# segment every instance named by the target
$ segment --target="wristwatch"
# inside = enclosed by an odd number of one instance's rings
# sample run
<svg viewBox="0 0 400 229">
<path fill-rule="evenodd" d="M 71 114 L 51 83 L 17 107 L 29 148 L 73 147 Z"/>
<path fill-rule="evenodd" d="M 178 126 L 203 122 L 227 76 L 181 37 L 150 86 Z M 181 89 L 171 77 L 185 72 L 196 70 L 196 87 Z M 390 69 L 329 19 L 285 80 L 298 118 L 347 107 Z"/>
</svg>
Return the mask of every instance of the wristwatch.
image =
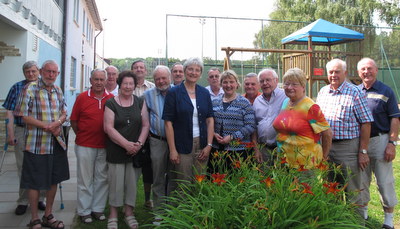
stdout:
<svg viewBox="0 0 400 229">
<path fill-rule="evenodd" d="M 367 154 L 367 150 L 366 149 L 362 149 L 360 152 L 363 154 Z"/>
<path fill-rule="evenodd" d="M 392 145 L 397 146 L 398 145 L 397 141 L 393 141 L 389 140 L 389 143 L 394 144 Z"/>
</svg>

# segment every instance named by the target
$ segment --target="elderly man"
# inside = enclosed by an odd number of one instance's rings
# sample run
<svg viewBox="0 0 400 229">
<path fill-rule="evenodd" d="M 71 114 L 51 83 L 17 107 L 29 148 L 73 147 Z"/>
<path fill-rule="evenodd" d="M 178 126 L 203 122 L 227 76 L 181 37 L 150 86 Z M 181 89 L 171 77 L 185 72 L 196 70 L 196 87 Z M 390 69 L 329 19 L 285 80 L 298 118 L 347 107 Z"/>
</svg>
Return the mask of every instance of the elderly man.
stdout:
<svg viewBox="0 0 400 229">
<path fill-rule="evenodd" d="M 260 84 L 262 92 L 262 96 L 257 96 L 253 104 L 253 108 L 255 112 L 257 131 L 252 136 L 252 140 L 255 145 L 254 149 L 256 158 L 259 163 L 265 161 L 269 164 L 271 164 L 273 159 L 271 153 L 276 147 L 276 132 L 272 125 L 274 120 L 278 115 L 281 109 L 284 100 L 287 98 L 283 89 L 277 87 L 279 79 L 277 73 L 272 69 L 264 69 L 258 73 L 258 80 Z M 262 145 L 261 150 L 257 145 L 260 144 Z"/>
<path fill-rule="evenodd" d="M 165 99 L 166 94 L 170 88 L 170 81 L 171 73 L 167 66 L 158 65 L 153 72 L 153 76 L 156 87 L 146 91 L 144 95 L 149 112 L 150 128 L 149 136 L 151 157 L 153 174 L 153 184 L 152 189 L 154 205 L 156 212 L 161 213 L 161 207 L 166 203 L 165 199 L 166 195 L 167 173 L 169 161 L 168 157 L 169 151 L 165 133 L 164 120 L 160 117 L 162 117 Z M 156 217 L 156 224 L 159 219 Z"/>
<path fill-rule="evenodd" d="M 211 68 L 210 68 L 207 74 L 208 75 L 207 80 L 209 84 L 210 85 L 206 87 L 210 93 L 211 98 L 212 100 L 214 99 L 222 96 L 224 92 L 220 85 L 220 72 L 219 68 L 213 67 Z"/>
<path fill-rule="evenodd" d="M 373 115 L 374 121 L 372 124 L 368 152 L 370 163 L 366 170 L 366 186 L 362 191 L 367 197 L 367 204 L 370 199 L 369 190 L 372 172 L 374 173 L 380 194 L 385 215 L 384 222 L 382 228 L 389 229 L 394 228 L 393 223 L 393 218 L 394 208 L 397 203 L 394 181 L 392 162 L 396 154 L 396 149 L 399 131 L 399 121 L 400 113 L 395 95 L 391 88 L 377 80 L 378 69 L 375 61 L 369 58 L 363 58 L 358 63 L 357 67 L 359 76 L 364 82 L 358 86 L 367 94 L 368 105 Z M 367 211 L 367 207 L 366 205 L 364 218 L 368 218 Z"/>
<path fill-rule="evenodd" d="M 114 96 L 105 89 L 107 78 L 107 71 L 100 69 L 96 69 L 91 72 L 90 82 L 92 87 L 87 91 L 82 93 L 77 97 L 74 105 L 70 119 L 72 128 L 76 134 L 75 147 L 75 151 L 77 159 L 77 213 L 80 217 L 83 223 L 90 223 L 93 221 L 92 217 L 99 220 L 106 220 L 103 212 L 105 207 L 108 192 L 106 154 L 105 146 L 106 136 L 104 132 L 103 125 L 104 108 L 106 100 Z"/>
<path fill-rule="evenodd" d="M 55 61 L 49 60 L 44 62 L 40 71 L 41 78 L 25 87 L 21 93 L 14 111 L 14 116 L 21 116 L 26 124 L 25 134 L 26 140 L 22 169 L 21 182 L 21 188 L 28 189 L 28 195 L 31 208 L 31 220 L 29 224 L 29 228 L 41 228 L 39 224 L 46 227 L 59 228 L 63 228 L 64 224 L 53 216 L 52 211 L 54 200 L 57 190 L 57 184 L 61 182 L 69 179 L 69 168 L 64 135 L 61 127 L 66 118 L 66 104 L 61 89 L 54 84 L 59 74 L 59 68 Z M 46 196 L 47 204 L 42 221 L 39 219 L 37 206 L 38 204 L 39 190 L 47 190 Z"/>
<path fill-rule="evenodd" d="M 184 78 L 183 65 L 180 63 L 176 63 L 172 66 L 171 71 L 173 84 L 174 86 L 178 85 L 182 82 Z"/>
<path fill-rule="evenodd" d="M 14 84 L 11 88 L 3 105 L 6 110 L 6 116 L 9 120 L 7 127 L 8 134 L 7 139 L 8 144 L 14 146 L 15 155 L 18 174 L 19 179 L 21 178 L 21 174 L 23 158 L 23 152 L 25 145 L 24 136 L 24 132 L 25 124 L 21 118 L 13 115 L 18 96 L 22 90 L 25 85 L 29 83 L 37 80 L 39 75 L 39 67 L 35 61 L 27 61 L 22 68 L 25 79 Z M 28 194 L 25 189 L 19 188 L 19 197 L 17 201 L 18 206 L 15 210 L 16 215 L 24 215 L 28 206 Z M 40 191 L 40 200 L 37 207 L 41 210 L 45 210 L 45 206 L 44 201 L 45 191 Z"/>
<path fill-rule="evenodd" d="M 248 99 L 251 104 L 253 104 L 256 97 L 262 94 L 259 90 L 260 90 L 260 84 L 257 78 L 257 74 L 255 73 L 249 73 L 245 76 L 244 83 L 244 88 L 245 92 L 243 95 L 244 97 Z"/>
<path fill-rule="evenodd" d="M 330 84 L 322 88 L 318 94 L 317 102 L 331 127 L 333 132 L 332 145 L 328 156 L 330 161 L 341 166 L 343 174 L 348 180 L 348 184 L 345 191 L 349 193 L 350 201 L 359 206 L 364 206 L 366 203 L 361 194 L 363 174 L 369 163 L 369 159 L 367 151 L 370 134 L 371 124 L 373 118 L 367 104 L 366 97 L 358 87 L 346 81 L 347 70 L 346 69 L 346 62 L 339 59 L 333 59 L 326 64 L 328 79 Z M 359 207 L 358 212 L 362 215 L 362 207 Z"/>
<path fill-rule="evenodd" d="M 105 88 L 106 90 L 115 96 L 117 96 L 119 88 L 117 83 L 116 81 L 118 77 L 119 72 L 117 68 L 115 66 L 111 65 L 107 67 L 106 66 L 105 70 L 107 73 L 107 78 Z"/>
<path fill-rule="evenodd" d="M 143 60 L 136 60 L 131 64 L 131 69 L 137 77 L 137 85 L 135 89 L 133 94 L 139 97 L 143 96 L 144 92 L 147 90 L 155 87 L 155 84 L 149 81 L 145 80 L 147 73 L 147 69 L 145 64 Z M 149 208 L 153 208 L 153 202 L 151 199 L 151 188 L 153 181 L 153 174 L 151 166 L 150 150 L 146 150 L 146 155 L 142 169 L 143 181 L 144 185 L 145 201 L 145 207 Z M 144 146 L 147 149 L 149 149 L 149 143 L 147 140 Z"/>
</svg>

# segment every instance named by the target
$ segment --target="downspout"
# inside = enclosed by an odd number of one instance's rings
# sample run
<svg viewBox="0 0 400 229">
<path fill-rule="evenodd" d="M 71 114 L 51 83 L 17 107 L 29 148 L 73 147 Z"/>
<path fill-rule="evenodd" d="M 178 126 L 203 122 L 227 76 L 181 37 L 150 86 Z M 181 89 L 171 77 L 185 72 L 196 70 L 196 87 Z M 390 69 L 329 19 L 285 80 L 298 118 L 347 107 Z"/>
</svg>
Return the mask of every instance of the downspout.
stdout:
<svg viewBox="0 0 400 229">
<path fill-rule="evenodd" d="M 65 81 L 66 75 L 65 77 L 66 71 L 66 65 L 65 67 L 66 59 L 66 36 L 67 18 L 67 2 L 66 0 L 64 1 L 63 18 L 63 34 L 62 36 L 63 38 L 61 42 L 61 55 L 62 53 L 61 66 L 62 72 L 61 77 L 61 81 L 60 85 L 63 92 L 65 95 Z"/>
<path fill-rule="evenodd" d="M 99 35 L 101 34 L 103 30 L 99 30 L 101 31 L 95 36 L 94 43 L 94 62 L 93 69 L 96 69 L 97 68 L 96 63 L 96 50 L 97 44 L 96 46 L 97 40 L 98 35 Z"/>
</svg>

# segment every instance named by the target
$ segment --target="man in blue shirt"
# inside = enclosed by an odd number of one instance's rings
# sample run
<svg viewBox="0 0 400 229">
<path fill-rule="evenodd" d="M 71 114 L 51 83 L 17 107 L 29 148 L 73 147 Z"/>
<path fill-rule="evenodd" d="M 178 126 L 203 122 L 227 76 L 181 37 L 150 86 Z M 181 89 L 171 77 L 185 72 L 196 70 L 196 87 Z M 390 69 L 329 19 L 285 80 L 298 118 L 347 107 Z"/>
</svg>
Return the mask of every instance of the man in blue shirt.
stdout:
<svg viewBox="0 0 400 229">
<path fill-rule="evenodd" d="M 370 159 L 370 163 L 366 169 L 366 174 L 364 182 L 365 186 L 362 192 L 363 198 L 365 198 L 367 204 L 370 199 L 369 190 L 372 172 L 374 173 L 381 197 L 385 218 L 382 228 L 389 229 L 394 228 L 393 221 L 393 217 L 394 207 L 397 203 L 394 181 L 392 162 L 395 158 L 399 127 L 399 121 L 400 113 L 395 95 L 390 87 L 377 80 L 378 69 L 375 61 L 369 58 L 363 58 L 358 63 L 357 67 L 359 76 L 363 82 L 359 87 L 367 96 L 368 105 L 373 115 L 374 121 L 371 127 L 370 141 L 368 148 L 368 155 Z M 364 206 L 364 218 L 368 218 L 367 206 Z"/>
<path fill-rule="evenodd" d="M 14 116 L 13 113 L 18 97 L 24 86 L 31 82 L 36 81 L 39 75 L 39 67 L 35 61 L 27 61 L 22 68 L 25 79 L 14 84 L 9 91 L 6 99 L 2 106 L 6 109 L 6 115 L 9 120 L 7 127 L 8 134 L 7 139 L 8 144 L 14 146 L 15 155 L 18 174 L 19 178 L 21 177 L 21 173 L 23 158 L 23 151 L 25 146 L 24 137 L 24 132 L 25 124 L 21 117 Z M 17 201 L 18 206 L 15 210 L 15 215 L 23 215 L 26 211 L 28 204 L 28 194 L 25 189 L 19 189 L 19 197 Z M 45 210 L 45 206 L 44 201 L 45 192 L 42 190 L 40 197 L 40 201 L 37 207 L 41 210 Z"/>
<path fill-rule="evenodd" d="M 167 66 L 159 65 L 154 69 L 153 74 L 154 82 L 156 87 L 145 91 L 144 96 L 149 113 L 150 127 L 149 137 L 150 145 L 150 152 L 153 174 L 153 183 L 152 188 L 154 207 L 157 214 L 159 214 L 163 205 L 166 204 L 166 195 L 167 175 L 169 164 L 169 148 L 166 140 L 164 120 L 162 118 L 164 107 L 165 97 L 168 91 L 171 87 L 171 72 Z M 160 218 L 156 216 L 154 224 L 159 223 Z"/>
</svg>

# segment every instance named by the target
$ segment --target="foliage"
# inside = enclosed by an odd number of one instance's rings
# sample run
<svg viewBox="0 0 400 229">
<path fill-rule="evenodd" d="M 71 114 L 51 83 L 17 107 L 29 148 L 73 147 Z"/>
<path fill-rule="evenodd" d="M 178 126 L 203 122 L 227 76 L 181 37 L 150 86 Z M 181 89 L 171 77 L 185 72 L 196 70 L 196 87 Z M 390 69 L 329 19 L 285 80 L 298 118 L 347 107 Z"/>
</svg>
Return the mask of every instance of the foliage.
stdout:
<svg viewBox="0 0 400 229">
<path fill-rule="evenodd" d="M 280 40 L 290 34 L 305 26 L 309 23 L 321 18 L 336 24 L 345 25 L 355 25 L 348 28 L 365 34 L 364 49 L 365 55 L 374 58 L 378 57 L 379 46 L 376 46 L 375 40 L 377 32 L 373 26 L 377 23 L 374 15 L 378 15 L 380 19 L 390 25 L 398 25 L 400 21 L 399 6 L 399 0 L 390 1 L 370 0 L 276 0 L 275 10 L 270 15 L 271 21 L 260 31 L 255 35 L 254 48 L 272 48 L 276 49 L 281 47 Z M 333 50 L 337 49 L 350 51 L 355 51 L 359 48 L 355 46 L 349 45 L 334 46 Z M 274 64 L 279 60 L 277 53 L 272 54 L 262 54 L 267 56 L 269 63 Z M 297 46 L 292 49 L 304 49 L 307 47 L 299 47 Z"/>
<path fill-rule="evenodd" d="M 214 168 L 219 168 L 218 172 L 209 175 L 207 180 L 205 175 L 196 175 L 196 181 L 191 184 L 182 184 L 174 196 L 168 199 L 170 204 L 166 206 L 166 214 L 162 216 L 163 220 L 159 227 L 164 228 L 364 228 L 358 224 L 359 220 L 354 210 L 354 206 L 345 202 L 343 187 L 338 187 L 337 183 L 328 182 L 326 178 L 328 170 L 326 162 L 321 162 L 320 166 L 314 171 L 290 168 L 280 154 L 273 167 L 256 163 L 253 158 L 244 160 L 236 155 L 231 155 L 226 152 L 217 152 Z M 231 162 L 227 168 L 225 161 L 227 157 Z"/>
</svg>

